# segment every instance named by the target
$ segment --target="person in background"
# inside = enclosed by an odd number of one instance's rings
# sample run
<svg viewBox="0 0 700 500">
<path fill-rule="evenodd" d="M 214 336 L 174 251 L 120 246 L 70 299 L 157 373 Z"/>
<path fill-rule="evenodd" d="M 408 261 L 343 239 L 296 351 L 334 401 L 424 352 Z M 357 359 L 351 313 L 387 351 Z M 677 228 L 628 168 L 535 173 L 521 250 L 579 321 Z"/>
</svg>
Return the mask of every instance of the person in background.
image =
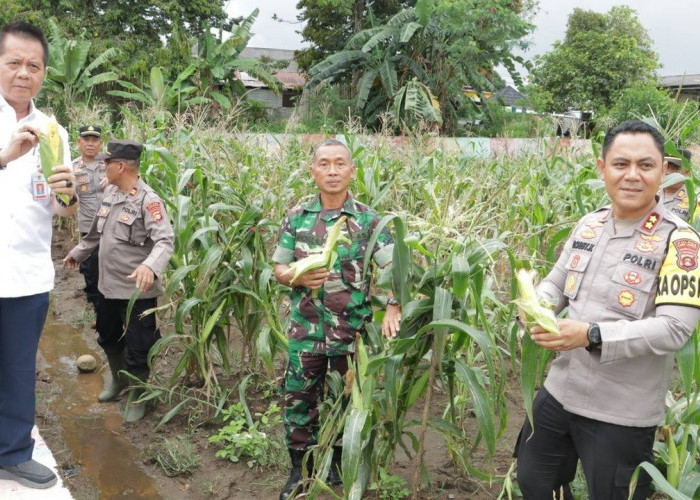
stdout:
<svg viewBox="0 0 700 500">
<path fill-rule="evenodd" d="M 568 306 L 567 319 L 557 319 L 559 335 L 534 326 L 529 334 L 536 343 L 557 354 L 533 403 L 534 430 L 526 418 L 516 447 L 518 484 L 526 500 L 551 498 L 572 497 L 568 484 L 573 480 L 579 458 L 586 480 L 590 499 L 628 499 L 631 476 L 640 463 L 653 460 L 653 445 L 657 425 L 664 421 L 665 399 L 674 367 L 674 353 L 688 341 L 700 317 L 700 265 L 700 236 L 685 222 L 667 209 L 657 195 L 667 167 L 663 138 L 656 129 L 641 121 L 626 121 L 607 132 L 597 167 L 612 204 L 582 217 L 574 229 L 555 266 L 537 288 L 538 297 L 552 304 L 557 314 Z M 644 499 L 649 491 L 650 477 L 642 471 L 633 498 Z"/>
<path fill-rule="evenodd" d="M 77 184 L 76 189 L 80 202 L 78 214 L 78 224 L 81 237 L 86 236 L 97 211 L 103 192 L 107 185 L 105 161 L 99 160 L 95 157 L 101 152 L 103 143 L 101 126 L 95 125 L 85 125 L 80 128 L 77 143 L 80 156 L 73 161 L 73 170 Z M 79 269 L 85 280 L 85 291 L 88 301 L 93 304 L 96 318 L 101 296 L 98 288 L 99 270 L 99 250 L 97 247 L 85 261 L 81 262 Z"/>
<path fill-rule="evenodd" d="M 348 369 L 347 357 L 355 351 L 355 336 L 372 317 L 369 290 L 370 273 L 363 277 L 364 258 L 370 238 L 381 218 L 375 211 L 354 199 L 347 189 L 355 173 L 349 149 L 341 142 L 330 138 L 316 147 L 310 171 L 320 193 L 309 201 L 291 209 L 283 220 L 279 231 L 277 247 L 272 259 L 275 263 L 275 277 L 279 283 L 291 287 L 291 320 L 287 335 L 289 339 L 288 362 L 285 377 L 285 408 L 284 421 L 287 445 L 292 464 L 290 476 L 280 496 L 280 500 L 285 500 L 297 493 L 302 476 L 302 463 L 306 451 L 317 442 L 317 434 L 320 425 L 318 403 L 323 394 L 324 379 L 330 369 L 344 376 Z M 332 269 L 324 268 L 308 271 L 291 284 L 290 264 L 309 255 L 310 251 L 324 245 L 329 230 L 343 217 L 347 217 L 342 232 L 352 243 L 338 245 L 338 257 Z M 401 310 L 398 302 L 390 294 L 381 329 L 387 338 L 395 336 L 399 330 Z M 386 231 L 381 233 L 371 253 L 372 258 L 379 267 L 390 265 L 394 242 Z M 335 446 L 328 480 L 329 484 L 340 484 L 342 447 Z"/>
<path fill-rule="evenodd" d="M 682 218 L 684 221 L 688 221 L 690 217 L 689 204 L 689 197 L 684 185 L 684 181 L 682 181 L 663 188 L 659 193 L 666 209 Z M 692 156 L 691 152 L 686 149 L 677 149 L 682 157 L 666 156 L 665 160 L 668 164 L 668 168 L 667 175 L 673 173 L 679 173 L 687 177 L 690 172 L 688 168 L 683 165 L 683 159 L 687 160 L 688 165 L 690 163 Z"/>
<path fill-rule="evenodd" d="M 162 276 L 173 252 L 174 231 L 166 215 L 164 204 L 158 195 L 139 176 L 142 145 L 131 141 L 112 140 L 108 144 L 106 154 L 96 158 L 106 162 L 106 176 L 109 183 L 87 235 L 63 259 L 64 267 L 73 268 L 86 259 L 99 245 L 99 289 L 104 297 L 99 305 L 97 319 L 98 342 L 106 353 L 112 377 L 97 398 L 102 402 L 113 400 L 127 385 L 127 381 L 120 372 L 126 370 L 144 383 L 149 377 L 148 354 L 150 349 L 160 337 L 154 312 L 143 316 L 144 311 L 157 307 L 157 297 L 163 294 Z M 136 402 L 142 392 L 136 388 L 131 391 L 125 413 L 125 422 L 136 422 L 145 416 L 146 407 L 144 402 Z M 127 322 L 127 311 L 130 300 L 135 292 L 139 293 Z"/>
<path fill-rule="evenodd" d="M 63 165 L 54 167 L 53 174 L 47 179 L 41 174 L 37 138 L 46 127 L 49 117 L 34 107 L 33 99 L 41 89 L 48 62 L 48 45 L 44 32 L 32 25 L 22 21 L 9 24 L 0 31 L 0 198 L 4 206 L 0 213 L 0 352 L 0 479 L 13 480 L 31 488 L 49 488 L 57 482 L 57 477 L 52 470 L 32 459 L 34 442 L 31 436 L 35 414 L 35 380 L 37 348 L 49 306 L 49 292 L 54 286 L 54 268 L 51 256 L 52 219 L 54 214 L 65 217 L 73 216 L 79 207 L 75 192 L 75 179 L 71 171 L 69 151 L 64 147 Z M 59 132 L 64 144 L 68 145 L 68 135 L 61 126 Z M 67 203 L 55 196 L 62 193 L 68 195 Z"/>
</svg>

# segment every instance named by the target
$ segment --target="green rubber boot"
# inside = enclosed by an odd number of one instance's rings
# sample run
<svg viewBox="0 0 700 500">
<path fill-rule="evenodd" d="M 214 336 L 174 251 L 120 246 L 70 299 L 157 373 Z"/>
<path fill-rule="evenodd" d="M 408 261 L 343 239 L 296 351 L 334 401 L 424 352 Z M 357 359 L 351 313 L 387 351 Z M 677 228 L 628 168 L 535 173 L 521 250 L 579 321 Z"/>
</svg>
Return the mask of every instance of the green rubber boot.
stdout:
<svg viewBox="0 0 700 500">
<path fill-rule="evenodd" d="M 142 387 L 135 387 L 130 390 L 129 396 L 127 400 L 124 419 L 125 422 L 130 423 L 136 422 L 140 420 L 145 416 L 146 410 L 146 402 L 136 402 L 143 394 L 144 391 Z M 148 380 L 149 373 L 148 371 L 134 374 L 135 376 L 144 383 Z"/>
<path fill-rule="evenodd" d="M 119 394 L 128 384 L 124 375 L 119 373 L 120 371 L 124 369 L 124 353 L 122 352 L 115 354 L 106 354 L 112 378 L 110 382 L 105 383 L 103 390 L 98 396 L 98 401 L 103 402 L 111 401 L 119 395 Z"/>
</svg>

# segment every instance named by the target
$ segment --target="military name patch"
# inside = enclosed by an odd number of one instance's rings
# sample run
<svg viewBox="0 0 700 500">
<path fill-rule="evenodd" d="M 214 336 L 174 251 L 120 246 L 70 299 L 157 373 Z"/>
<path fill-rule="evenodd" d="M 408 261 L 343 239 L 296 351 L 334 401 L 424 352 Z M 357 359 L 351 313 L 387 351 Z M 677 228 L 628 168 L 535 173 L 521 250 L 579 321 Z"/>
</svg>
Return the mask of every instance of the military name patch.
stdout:
<svg viewBox="0 0 700 500">
<path fill-rule="evenodd" d="M 153 202 L 146 205 L 146 210 L 150 213 L 152 218 L 154 222 L 159 222 L 163 220 L 163 216 L 160 202 Z"/>
<path fill-rule="evenodd" d="M 573 249 L 582 250 L 587 252 L 591 252 L 595 249 L 595 244 L 592 243 L 575 240 L 574 241 L 572 247 Z"/>
</svg>

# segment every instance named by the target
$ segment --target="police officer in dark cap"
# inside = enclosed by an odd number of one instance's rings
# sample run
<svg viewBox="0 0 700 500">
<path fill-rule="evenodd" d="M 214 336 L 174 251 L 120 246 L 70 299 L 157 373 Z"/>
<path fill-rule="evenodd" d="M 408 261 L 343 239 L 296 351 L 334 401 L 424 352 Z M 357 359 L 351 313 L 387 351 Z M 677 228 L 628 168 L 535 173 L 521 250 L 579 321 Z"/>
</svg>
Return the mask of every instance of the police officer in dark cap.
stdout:
<svg viewBox="0 0 700 500">
<path fill-rule="evenodd" d="M 112 401 L 129 383 L 119 372 L 125 370 L 145 382 L 149 375 L 147 360 L 149 350 L 160 337 L 154 313 L 142 317 L 143 311 L 157 307 L 157 297 L 163 294 L 162 275 L 173 252 L 173 229 L 167 217 L 164 204 L 158 195 L 139 177 L 140 157 L 143 149 L 141 144 L 132 141 L 114 140 L 109 142 L 106 155 L 97 156 L 106 162 L 106 174 L 109 184 L 87 235 L 69 253 L 63 260 L 65 267 L 74 268 L 99 246 L 99 289 L 104 297 L 99 307 L 97 320 L 98 342 L 106 353 L 112 377 L 98 397 L 100 401 Z M 137 403 L 141 391 L 132 390 L 126 408 L 125 421 L 133 422 L 142 418 L 146 412 L 145 403 Z M 124 324 L 128 303 L 136 290 L 140 292 L 131 312 L 128 325 Z"/>
<path fill-rule="evenodd" d="M 102 129 L 97 125 L 82 125 L 79 130 L 77 146 L 81 155 L 72 162 L 73 169 L 76 179 L 76 192 L 80 200 L 78 215 L 79 231 L 83 237 L 87 234 L 98 207 L 107 183 L 105 161 L 96 158 L 103 148 Z M 99 272 L 98 249 L 96 248 L 85 261 L 81 262 L 79 269 L 85 280 L 85 290 L 88 301 L 93 304 L 96 314 L 100 301 L 100 293 L 98 287 Z"/>
<path fill-rule="evenodd" d="M 685 221 L 689 221 L 690 216 L 689 197 L 683 181 L 667 186 L 660 190 L 660 195 L 667 210 L 680 217 Z M 679 173 L 687 177 L 690 172 L 689 168 L 692 155 L 690 151 L 679 147 L 678 151 L 679 155 L 668 155 L 663 158 L 668 164 L 667 175 L 674 173 Z"/>
</svg>

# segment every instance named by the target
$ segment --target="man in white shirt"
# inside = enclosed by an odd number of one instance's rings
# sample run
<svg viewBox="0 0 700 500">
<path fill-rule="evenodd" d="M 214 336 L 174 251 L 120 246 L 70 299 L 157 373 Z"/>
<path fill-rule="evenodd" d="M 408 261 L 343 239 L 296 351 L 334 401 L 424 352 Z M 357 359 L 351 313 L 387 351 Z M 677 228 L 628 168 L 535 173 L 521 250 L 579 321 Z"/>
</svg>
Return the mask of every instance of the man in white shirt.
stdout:
<svg viewBox="0 0 700 500">
<path fill-rule="evenodd" d="M 54 167 L 54 174 L 45 180 L 39 168 L 38 138 L 49 118 L 33 106 L 33 99 L 41 88 L 48 60 L 48 44 L 42 31 L 25 22 L 15 22 L 0 30 L 0 195 L 4 208 L 0 212 L 0 349 L 0 479 L 11 479 L 31 488 L 49 488 L 58 480 L 52 471 L 32 459 L 34 441 L 31 437 L 35 411 L 35 363 L 38 344 L 49 304 L 49 291 L 53 288 L 54 272 L 50 251 L 53 214 L 73 216 L 78 207 L 68 148 L 64 148 L 63 165 Z M 70 201 L 66 203 L 56 197 L 61 193 L 66 194 Z M 67 132 L 60 128 L 64 144 L 68 145 Z"/>
</svg>

